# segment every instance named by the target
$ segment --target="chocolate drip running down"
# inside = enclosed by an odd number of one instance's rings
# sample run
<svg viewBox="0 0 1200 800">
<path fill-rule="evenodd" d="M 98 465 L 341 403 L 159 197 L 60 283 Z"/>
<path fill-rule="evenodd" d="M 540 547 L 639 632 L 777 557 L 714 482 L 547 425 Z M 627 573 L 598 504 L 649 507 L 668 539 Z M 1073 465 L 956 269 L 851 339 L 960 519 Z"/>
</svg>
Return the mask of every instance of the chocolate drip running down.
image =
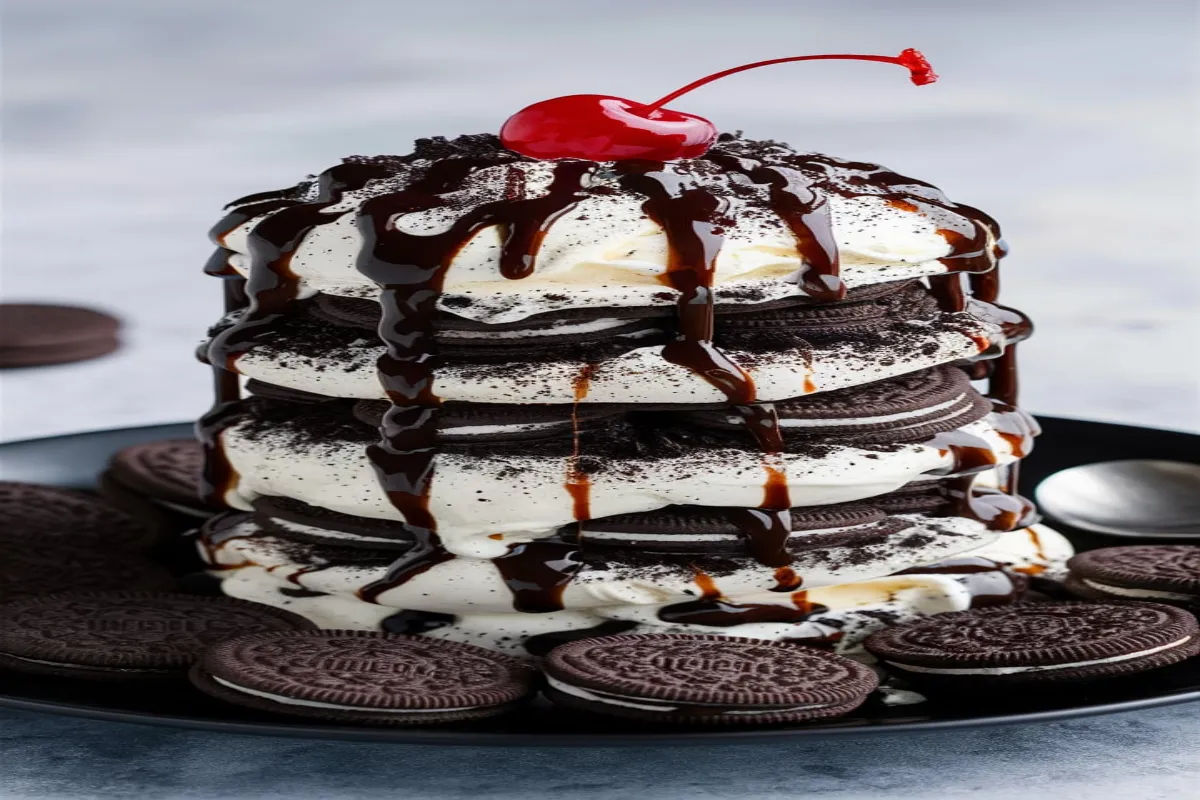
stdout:
<svg viewBox="0 0 1200 800">
<path fill-rule="evenodd" d="M 722 596 L 711 577 L 699 571 L 695 579 L 702 592 L 698 599 L 670 605 L 660 609 L 657 616 L 664 622 L 715 627 L 726 627 L 754 623 L 780 623 L 795 624 L 803 621 L 814 615 L 828 611 L 826 607 L 807 601 L 807 592 L 801 591 L 792 592 L 791 605 L 754 603 L 733 603 Z"/>
<path fill-rule="evenodd" d="M 197 435 L 205 449 L 205 463 L 201 492 L 208 502 L 219 506 L 237 479 L 220 446 L 220 433 L 235 421 L 239 392 L 234 362 L 281 318 L 298 312 L 299 278 L 290 270 L 290 261 L 307 234 L 319 225 L 331 222 L 338 217 L 324 212 L 341 200 L 345 192 L 362 188 L 370 180 L 386 174 L 379 164 L 344 163 L 324 172 L 317 180 L 315 199 L 307 202 L 294 198 L 291 192 L 272 192 L 245 198 L 210 230 L 210 237 L 220 248 L 206 267 L 206 271 L 226 278 L 226 311 L 240 310 L 238 319 L 211 340 L 205 357 L 216 374 L 216 403 L 198 422 Z M 225 239 L 234 230 L 257 217 L 264 217 L 248 234 L 250 265 L 245 282 L 231 283 Z M 224 262 L 219 268 L 215 265 L 222 254 Z"/>
<path fill-rule="evenodd" d="M 415 531 L 419 545 L 394 565 L 384 579 L 360 590 L 361 599 L 375 602 L 382 593 L 453 557 L 442 545 L 437 535 L 437 521 L 429 510 L 429 494 L 433 479 L 439 400 L 433 389 L 439 361 L 435 340 L 435 317 L 446 274 L 455 255 L 481 229 L 495 225 L 502 229 L 501 272 L 508 279 L 524 279 L 535 270 L 537 251 L 551 223 L 577 204 L 595 163 L 566 160 L 556 165 L 548 194 L 537 198 L 509 197 L 476 207 L 453 222 L 444 232 L 426 235 L 407 234 L 394 224 L 399 215 L 446 206 L 446 195 L 462 188 L 464 179 L 475 170 L 496 164 L 495 158 L 465 157 L 435 162 L 424 176 L 405 189 L 373 198 L 363 204 L 357 221 L 365 243 L 357 268 L 380 287 L 382 318 L 379 333 L 387 349 L 378 364 L 379 379 L 392 404 L 382 419 L 380 442 L 369 447 L 367 452 L 388 498 Z M 509 178 L 507 194 L 523 195 L 523 180 Z"/>
</svg>

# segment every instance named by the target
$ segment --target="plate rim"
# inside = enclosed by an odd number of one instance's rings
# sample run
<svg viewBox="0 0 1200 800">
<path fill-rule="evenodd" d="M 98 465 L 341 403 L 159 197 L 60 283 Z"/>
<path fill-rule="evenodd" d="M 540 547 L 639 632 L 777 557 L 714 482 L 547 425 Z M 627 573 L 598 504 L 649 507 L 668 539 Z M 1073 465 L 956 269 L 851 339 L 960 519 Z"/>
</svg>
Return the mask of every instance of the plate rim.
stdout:
<svg viewBox="0 0 1200 800">
<path fill-rule="evenodd" d="M 1058 721 L 1200 702 L 1200 687 L 1157 696 L 1076 707 L 937 720 L 853 723 L 837 725 L 672 731 L 666 728 L 643 733 L 520 733 L 409 727 L 354 727 L 289 721 L 240 721 L 123 710 L 60 701 L 36 699 L 8 694 L 0 685 L 0 707 L 79 718 L 198 731 L 305 739 L 388 742 L 402 744 L 499 747 L 639 747 L 659 745 L 753 744 L 791 738 L 916 733 Z M 0 454 L 13 447 L 128 432 L 144 437 L 155 431 L 176 434 L 193 423 L 187 421 L 89 430 L 0 442 Z M 1057 416 L 1041 415 L 1039 419 L 1161 433 L 1200 441 L 1200 434 L 1185 431 Z"/>
</svg>

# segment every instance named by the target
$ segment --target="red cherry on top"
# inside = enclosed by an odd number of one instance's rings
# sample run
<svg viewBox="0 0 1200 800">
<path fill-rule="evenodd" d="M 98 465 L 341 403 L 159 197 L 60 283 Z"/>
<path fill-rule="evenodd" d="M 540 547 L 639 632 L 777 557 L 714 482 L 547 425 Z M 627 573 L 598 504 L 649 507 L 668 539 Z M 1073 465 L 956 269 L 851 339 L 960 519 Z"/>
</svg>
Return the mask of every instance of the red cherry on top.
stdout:
<svg viewBox="0 0 1200 800">
<path fill-rule="evenodd" d="M 505 148 L 539 159 L 572 158 L 597 161 L 634 159 L 663 160 L 698 157 L 707 151 L 717 136 L 717 129 L 710 121 L 698 116 L 666 109 L 648 109 L 645 105 L 613 96 L 582 94 L 554 98 L 530 105 L 511 117 L 503 126 L 500 135 Z"/>
<path fill-rule="evenodd" d="M 836 59 L 876 61 L 906 66 L 913 84 L 924 86 L 938 79 L 923 54 L 913 49 L 906 49 L 898 56 L 830 54 L 778 58 L 731 68 L 699 79 L 649 104 L 603 95 L 570 95 L 547 100 L 528 106 L 509 118 L 501 129 L 500 138 L 506 148 L 536 159 L 572 159 L 607 161 L 640 159 L 661 161 L 698 157 L 708 150 L 717 137 L 717 128 L 708 120 L 695 115 L 663 108 L 665 104 L 701 86 L 732 74 L 774 64 L 796 61 Z"/>
</svg>

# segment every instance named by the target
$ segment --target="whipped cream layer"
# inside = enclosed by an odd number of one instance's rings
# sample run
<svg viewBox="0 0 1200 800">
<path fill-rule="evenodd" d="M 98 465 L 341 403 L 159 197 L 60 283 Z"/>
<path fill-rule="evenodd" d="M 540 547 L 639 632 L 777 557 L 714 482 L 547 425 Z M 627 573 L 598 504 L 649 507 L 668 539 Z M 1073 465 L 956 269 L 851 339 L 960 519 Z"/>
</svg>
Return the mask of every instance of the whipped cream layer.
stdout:
<svg viewBox="0 0 1200 800">
<path fill-rule="evenodd" d="M 792 594 L 770 591 L 779 584 L 776 570 L 747 557 L 724 559 L 729 566 L 719 574 L 703 574 L 687 559 L 664 560 L 651 566 L 608 560 L 601 564 L 585 563 L 562 592 L 561 604 L 564 611 L 610 606 L 659 606 L 695 599 L 708 590 L 728 599 L 765 596 L 773 603 L 792 604 Z M 920 515 L 898 515 L 911 526 L 883 542 L 851 548 L 801 551 L 790 566 L 803 580 L 806 590 L 883 576 L 920 563 L 930 563 L 987 545 L 999 535 L 977 522 L 957 517 L 933 518 Z M 247 520 L 204 549 L 205 558 L 224 571 L 257 567 L 294 587 L 341 596 L 352 596 L 387 577 L 388 565 L 314 564 L 302 556 L 312 549 L 271 535 L 257 535 L 258 524 Z M 375 603 L 393 608 L 450 613 L 515 613 L 514 597 L 491 557 L 458 557 L 433 566 L 376 596 Z"/>
<path fill-rule="evenodd" d="M 767 465 L 785 473 L 791 506 L 825 505 L 862 499 L 890 492 L 925 475 L 951 473 L 955 460 L 950 451 L 926 444 L 861 447 L 828 443 L 818 454 L 765 454 L 751 450 L 699 446 L 654 457 L 594 458 L 598 468 L 589 473 L 591 519 L 654 510 L 671 504 L 754 508 L 762 504 Z M 571 456 L 537 455 L 532 447 L 529 455 L 475 455 L 444 451 L 436 454 L 428 507 L 438 522 L 438 535 L 448 552 L 466 556 L 497 555 L 509 544 L 545 537 L 576 519 L 574 500 L 566 484 L 575 467 Z M 250 510 L 253 499 L 262 495 L 289 497 L 325 509 L 354 516 L 404 521 L 400 511 L 386 497 L 362 443 L 314 438 L 295 426 L 259 431 L 247 419 L 220 434 L 225 456 L 238 478 L 224 499 L 234 509 Z M 958 429 L 967 440 L 986 444 L 1001 465 L 1015 461 L 1012 446 L 996 413 Z"/>
<path fill-rule="evenodd" d="M 659 611 L 682 599 L 694 599 L 700 588 L 685 581 L 650 587 L 627 581 L 601 593 L 597 588 L 569 593 L 570 600 L 594 605 L 541 614 L 516 612 L 509 606 L 484 614 L 482 603 L 493 609 L 502 604 L 496 597 L 511 597 L 495 576 L 482 586 L 470 582 L 437 588 L 413 603 L 457 608 L 453 621 L 422 634 L 523 654 L 525 639 L 554 632 L 591 629 L 608 622 L 627 623 L 626 632 L 718 632 L 749 638 L 835 640 L 838 651 L 858 653 L 862 639 L 887 624 L 899 624 L 928 615 L 969 609 L 974 597 L 966 575 L 906 574 L 862 579 L 808 588 L 802 601 L 822 609 L 797 623 L 757 622 L 720 627 L 675 624 L 659 619 Z M 355 587 L 376 573 L 355 574 L 346 567 L 338 574 L 317 577 L 326 570 L 289 577 L 301 568 L 282 554 L 279 542 L 261 536 L 242 539 L 231 538 L 216 551 L 225 594 L 286 609 L 305 616 L 323 628 L 383 630 L 386 620 L 397 612 L 395 605 L 382 605 L 358 600 Z M 951 556 L 973 556 L 994 560 L 1022 573 L 1059 569 L 1074 552 L 1066 538 L 1041 524 L 987 539 L 982 533 L 942 541 L 931 549 L 918 549 L 910 555 L 928 562 Z M 733 598 L 731 602 L 795 606 L 792 594 L 752 590 Z M 300 586 L 319 585 L 334 593 L 296 592 Z M 837 582 L 850 573 L 827 571 L 823 578 Z M 465 607 L 456 601 L 463 592 L 479 602 Z M 720 579 L 720 588 L 727 594 L 734 590 L 735 581 Z M 806 571 L 805 584 L 823 577 Z M 400 594 L 386 598 L 390 604 L 400 604 Z M 887 564 L 875 562 L 872 568 L 886 569 Z M 962 551 L 974 541 L 978 546 Z M 669 598 L 660 592 L 675 592 Z M 620 580 L 614 572 L 608 578 Z"/>
<path fill-rule="evenodd" d="M 851 341 L 761 352 L 724 351 L 753 379 L 758 399 L 765 402 L 869 383 L 933 366 L 967 360 L 1002 350 L 1009 343 L 997 321 L 963 312 L 938 314 L 933 320 L 893 324 L 878 332 L 876 343 L 870 349 Z M 622 354 L 594 361 L 541 361 L 506 363 L 464 363 L 451 361 L 438 368 L 433 389 L 442 400 L 487 403 L 574 403 L 582 371 L 588 370 L 588 390 L 581 403 L 718 403 L 727 400 L 720 390 L 696 372 L 662 358 L 662 346 L 636 347 Z M 332 397 L 371 399 L 386 397 L 374 368 L 385 348 L 376 338 L 368 336 L 316 357 L 295 346 L 286 323 L 260 339 L 263 345 L 238 357 L 232 367 L 242 375 L 275 385 Z"/>
<path fill-rule="evenodd" d="M 670 306 L 678 295 L 660 280 L 667 270 L 669 249 L 665 232 L 643 209 L 646 197 L 623 183 L 616 163 L 600 162 L 580 180 L 573 202 L 550 223 L 539 246 L 533 275 L 512 281 L 501 275 L 500 254 L 507 229 L 501 224 L 482 225 L 454 255 L 444 282 L 441 308 L 480 322 L 509 322 L 553 310 L 594 307 Z M 844 284 L 854 287 L 944 273 L 955 268 L 956 242 L 977 234 L 984 239 L 971 247 L 988 259 L 999 250 L 993 225 L 981 232 L 971 221 L 978 212 L 953 204 L 936 188 L 873 165 L 796 152 L 783 145 L 767 144 L 752 155 L 794 184 L 798 196 L 813 191 L 829 216 L 820 220 L 837 246 Z M 798 276 L 811 265 L 798 251 L 795 233 L 774 209 L 769 185 L 737 168 L 750 153 L 743 139 L 720 141 L 706 157 L 668 162 L 662 169 L 668 181 L 701 187 L 721 198 L 724 242 L 715 261 L 713 285 L 720 303 L 759 302 L 805 294 Z M 344 193 L 338 202 L 322 209 L 323 219 L 304 235 L 287 266 L 299 280 L 300 297 L 321 293 L 375 299 L 379 288 L 356 268 L 365 243 L 356 221 L 364 203 L 409 187 L 457 144 L 434 141 L 409 158 L 366 160 L 385 165 L 384 174 Z M 559 162 L 534 161 L 506 153 L 498 160 L 491 153 L 433 208 L 395 215 L 389 222 L 396 230 L 420 236 L 433 236 L 500 198 L 535 199 L 549 195 Z M 285 208 L 253 213 L 263 194 L 234 202 L 229 208 L 252 216 L 214 234 L 229 268 L 248 275 L 253 231 Z M 312 202 L 319 194 L 319 175 L 273 196 Z"/>
</svg>

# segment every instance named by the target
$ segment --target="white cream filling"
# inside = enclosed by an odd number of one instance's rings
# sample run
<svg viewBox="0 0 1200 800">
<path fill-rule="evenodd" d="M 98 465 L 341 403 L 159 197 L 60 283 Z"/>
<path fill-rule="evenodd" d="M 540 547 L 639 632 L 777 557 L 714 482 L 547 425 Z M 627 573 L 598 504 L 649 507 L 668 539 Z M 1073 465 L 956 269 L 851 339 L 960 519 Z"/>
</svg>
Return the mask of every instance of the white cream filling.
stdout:
<svg viewBox="0 0 1200 800">
<path fill-rule="evenodd" d="M 932 413 L 952 408 L 962 402 L 967 395 L 961 394 L 951 400 L 926 408 L 877 416 L 856 418 L 797 419 L 793 418 L 779 418 L 780 427 L 789 428 L 864 425 L 879 424 L 925 416 Z M 955 413 L 939 417 L 938 421 L 960 416 L 964 411 L 956 411 Z M 735 424 L 742 422 L 741 417 L 726 417 L 728 423 Z"/>
<path fill-rule="evenodd" d="M 684 534 L 656 535 L 651 533 L 596 531 L 587 528 L 582 534 L 585 539 L 596 540 L 630 540 L 666 543 L 699 542 L 714 542 L 731 540 L 740 538 L 739 534 Z M 820 529 L 793 531 L 788 538 L 798 538 L 836 533 L 862 528 L 876 527 L 876 525 L 855 525 Z"/>
<path fill-rule="evenodd" d="M 505 433 L 532 432 L 557 427 L 568 427 L 566 422 L 545 422 L 543 423 L 531 423 L 461 426 L 451 427 L 444 429 L 444 433 L 458 436 L 487 435 Z"/>
<path fill-rule="evenodd" d="M 885 663 L 906 671 L 936 674 L 959 675 L 1001 675 L 1040 671 L 1049 671 L 1084 667 L 1101 664 L 1122 662 L 1147 656 L 1181 646 L 1192 639 L 1190 635 L 1175 642 L 1146 650 L 1129 654 L 1066 664 L 986 668 L 934 668 L 887 661 Z"/>
<path fill-rule="evenodd" d="M 671 705 L 664 701 L 659 701 L 643 698 L 632 698 L 622 695 L 601 694 L 568 684 L 551 676 L 546 675 L 548 684 L 557 690 L 586 700 L 603 704 L 614 705 L 656 712 L 667 713 L 677 711 L 682 707 L 693 708 L 725 708 L 711 704 L 689 702 Z M 826 708 L 832 704 L 802 704 L 794 706 L 763 709 L 731 709 L 718 711 L 718 715 L 737 715 L 750 716 Z"/>
<path fill-rule="evenodd" d="M 272 517 L 270 517 L 270 522 L 280 528 L 303 534 L 307 534 L 326 539 L 337 539 L 352 540 L 366 543 L 395 544 L 399 541 L 404 541 L 395 538 L 370 536 L 312 526 Z"/>
<path fill-rule="evenodd" d="M 643 213 L 644 196 L 621 188 L 608 169 L 600 169 L 591 180 L 606 187 L 608 194 L 590 192 L 549 226 L 541 243 L 533 276 L 513 282 L 500 276 L 499 259 L 504 233 L 500 225 L 480 229 L 452 258 L 444 281 L 447 294 L 470 298 L 472 303 L 449 311 L 477 321 L 510 322 L 548 311 L 596 306 L 672 305 L 676 298 L 657 280 L 667 269 L 669 250 L 664 230 Z M 951 245 L 937 231 L 961 225 L 961 216 L 938 207 L 910 213 L 877 196 L 828 196 L 834 240 L 841 256 L 842 280 L 850 287 L 944 273 L 947 267 L 938 260 L 951 253 Z M 725 227 L 725 240 L 714 265 L 714 282 L 720 296 L 722 287 L 756 287 L 770 299 L 803 294 L 794 277 L 804 266 L 794 235 L 778 214 L 761 212 L 769 207 L 766 187 L 748 184 L 739 175 L 707 176 L 703 182 L 721 186 L 736 183 L 758 195 L 726 197 L 731 224 Z M 318 291 L 355 297 L 376 297 L 379 288 L 355 267 L 364 242 L 355 220 L 364 201 L 394 190 L 397 182 L 384 179 L 347 193 L 341 202 L 324 210 L 329 220 L 303 235 L 289 264 L 306 296 Z M 543 196 L 553 178 L 553 162 L 532 162 L 483 168 L 468 176 L 446 206 L 400 215 L 393 222 L 397 229 L 418 235 L 445 231 L 457 218 L 503 194 L 506 179 L 513 169 L 522 172 L 527 197 Z M 234 252 L 229 263 L 243 273 L 248 269 L 249 232 L 276 211 L 247 221 L 224 236 L 223 244 Z M 835 180 L 844 180 L 856 173 L 836 165 L 827 168 Z M 687 172 L 686 163 L 668 165 L 672 171 Z"/>
<path fill-rule="evenodd" d="M 1104 592 L 1119 596 L 1137 598 L 1152 598 L 1178 600 L 1191 600 L 1197 595 L 1146 589 L 1136 589 L 1109 585 L 1083 578 L 1082 582 L 1088 586 Z"/>
<path fill-rule="evenodd" d="M 489 535 L 550 532 L 575 521 L 573 498 L 564 485 L 572 463 L 569 455 L 540 456 L 533 447 L 528 456 L 476 457 L 444 451 L 436 456 L 434 477 L 429 494 L 429 509 L 438 521 L 438 534 L 451 553 L 474 555 L 480 546 L 495 546 Z M 250 510 L 250 502 L 259 495 L 284 496 L 348 515 L 404 521 L 382 488 L 361 443 L 325 441 L 308 446 L 292 432 L 246 437 L 241 423 L 221 434 L 226 455 L 239 478 L 226 500 L 236 508 Z M 764 476 L 761 453 L 723 448 L 697 448 L 663 458 L 637 457 L 612 462 L 591 475 L 590 504 L 592 519 L 648 511 L 672 504 L 758 507 L 762 498 Z M 826 505 L 877 496 L 950 467 L 954 459 L 948 452 L 918 443 L 886 451 L 836 445 L 816 457 L 799 454 L 780 454 L 792 506 Z M 979 437 L 995 452 L 999 464 L 1012 462 L 1011 445 L 996 432 L 990 417 L 963 426 L 959 431 Z"/>
<path fill-rule="evenodd" d="M 962 313 L 942 316 L 927 325 L 896 325 L 881 329 L 879 346 L 865 349 L 848 342 L 759 353 L 725 352 L 753 378 L 760 402 L 794 399 L 810 393 L 857 386 L 931 367 L 974 358 L 993 345 L 1004 345 L 1002 330 L 996 324 Z M 384 348 L 377 339 L 365 339 L 316 360 L 294 352 L 289 344 L 290 329 L 266 333 L 262 345 L 239 357 L 233 366 L 241 374 L 271 384 L 332 397 L 378 399 L 385 397 L 374 367 Z M 434 381 L 434 392 L 443 400 L 488 403 L 573 403 L 583 361 L 562 361 L 480 365 L 449 363 L 440 367 Z M 664 360 L 661 346 L 637 347 L 593 363 L 585 403 L 721 403 L 727 399 L 720 390 L 686 367 Z"/>
<path fill-rule="evenodd" d="M 252 689 L 235 684 L 209 673 L 208 677 L 218 684 L 235 691 L 269 700 L 281 704 L 335 710 L 344 710 L 385 715 L 404 715 L 430 713 L 449 713 L 472 710 L 477 707 L 427 709 L 382 709 L 351 705 L 335 704 L 294 698 Z"/>
<path fill-rule="evenodd" d="M 548 328 L 505 331 L 462 331 L 444 330 L 438 332 L 438 338 L 447 340 L 460 339 L 517 339 L 600 332 L 620 327 L 630 322 L 630 320 L 605 318 L 590 321 L 558 323 Z"/>
</svg>

